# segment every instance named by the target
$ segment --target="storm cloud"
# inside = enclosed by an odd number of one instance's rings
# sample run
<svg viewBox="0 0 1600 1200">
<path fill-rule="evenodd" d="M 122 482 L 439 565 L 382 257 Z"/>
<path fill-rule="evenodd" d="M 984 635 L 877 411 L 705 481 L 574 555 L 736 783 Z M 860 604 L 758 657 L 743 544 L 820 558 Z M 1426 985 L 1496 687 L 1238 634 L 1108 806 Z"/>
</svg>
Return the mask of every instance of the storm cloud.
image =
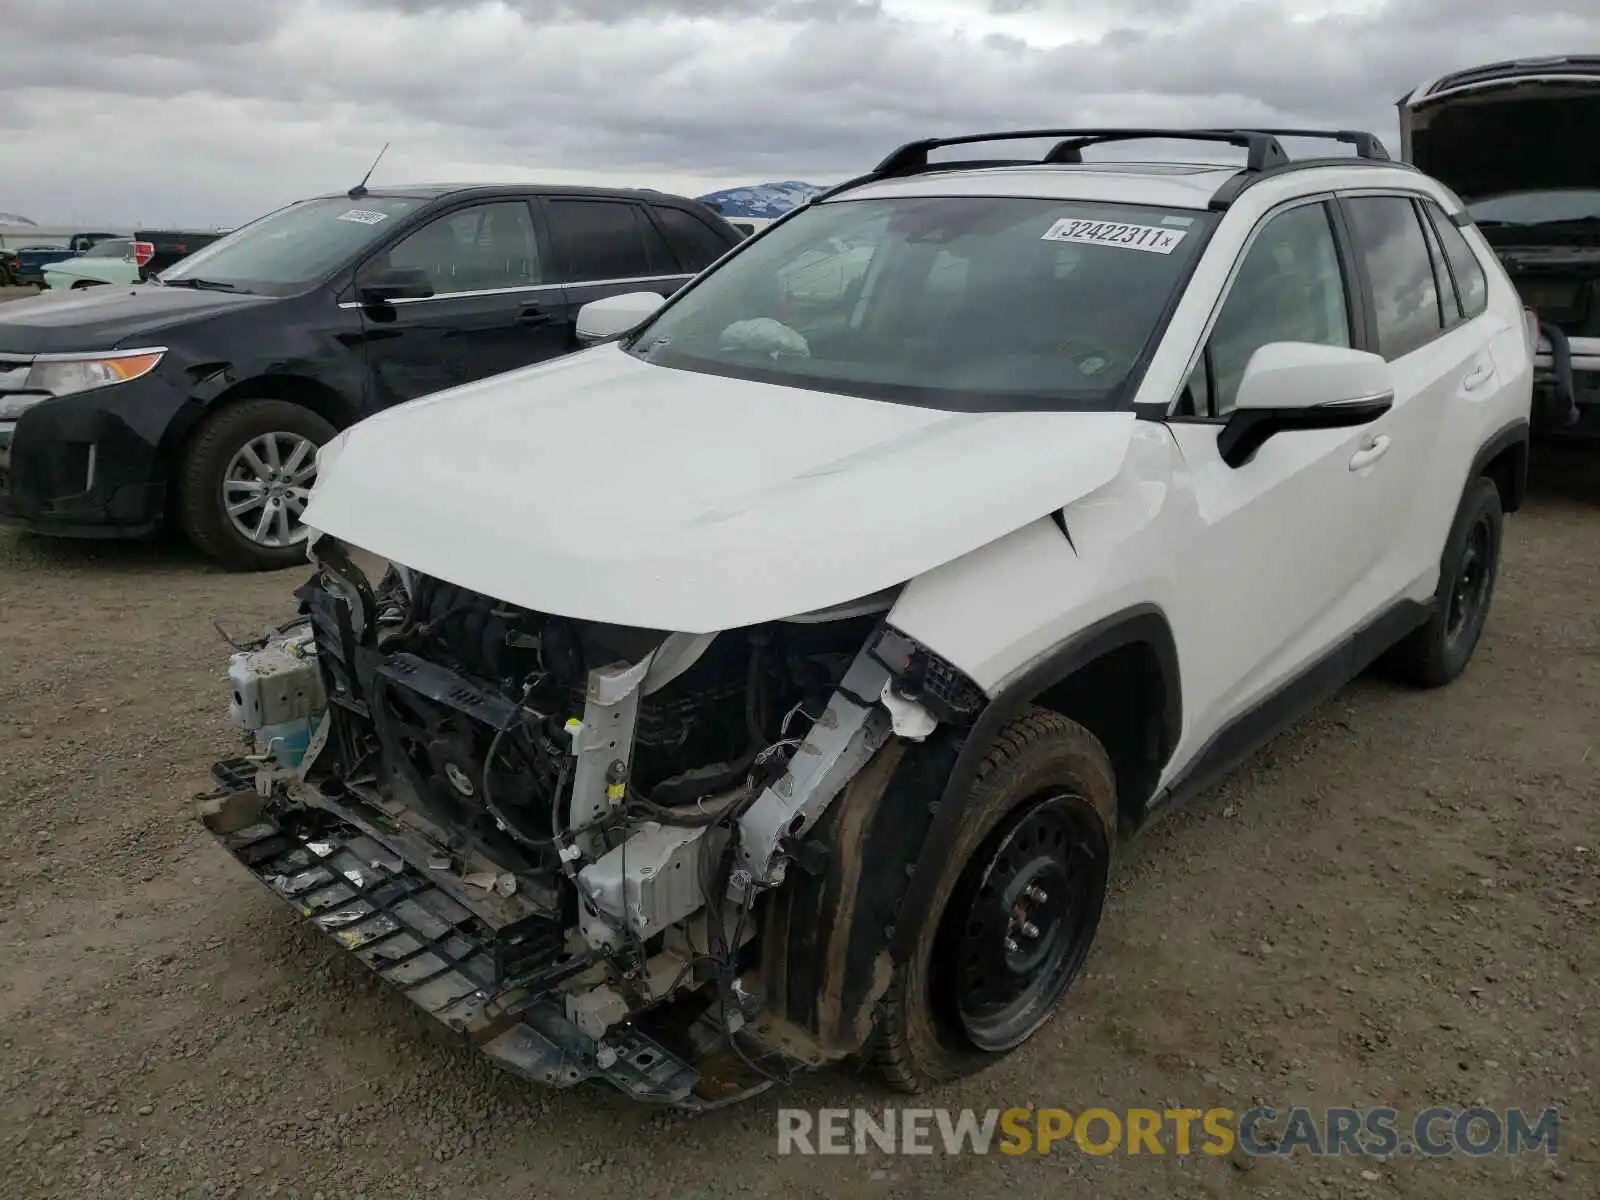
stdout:
<svg viewBox="0 0 1600 1200">
<path fill-rule="evenodd" d="M 1521 55 L 1600 50 L 1600 18 L 1590 0 L 1555 0 L 1523 15 L 1488 0 L 1331 0 L 1313 7 L 1230 0 L 405 0 L 271 0 L 202 5 L 183 0 L 55 0 L 0 9 L 0 209 L 53 221 L 236 223 L 298 196 L 353 184 L 384 142 L 392 143 L 377 180 L 528 179 L 622 183 L 696 192 L 731 183 L 793 177 L 822 183 L 860 171 L 909 138 L 1011 126 L 1259 124 L 1371 128 L 1394 143 L 1394 102 L 1411 87 L 1454 68 Z"/>
</svg>

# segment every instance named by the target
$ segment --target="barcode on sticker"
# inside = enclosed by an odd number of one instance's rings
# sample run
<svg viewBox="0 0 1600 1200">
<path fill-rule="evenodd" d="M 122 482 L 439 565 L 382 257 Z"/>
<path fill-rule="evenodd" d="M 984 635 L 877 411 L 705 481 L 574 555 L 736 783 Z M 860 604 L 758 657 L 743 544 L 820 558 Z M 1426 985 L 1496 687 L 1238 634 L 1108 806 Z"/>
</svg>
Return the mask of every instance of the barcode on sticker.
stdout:
<svg viewBox="0 0 1600 1200">
<path fill-rule="evenodd" d="M 1054 223 L 1042 236 L 1042 240 L 1080 244 L 1109 246 L 1161 254 L 1170 254 L 1187 235 L 1187 231 L 1153 226 L 1081 219 L 1062 219 Z"/>
<path fill-rule="evenodd" d="M 340 215 L 337 219 L 351 221 L 370 225 L 374 225 L 386 219 L 388 214 L 381 212 L 357 209 L 348 211 Z"/>
</svg>

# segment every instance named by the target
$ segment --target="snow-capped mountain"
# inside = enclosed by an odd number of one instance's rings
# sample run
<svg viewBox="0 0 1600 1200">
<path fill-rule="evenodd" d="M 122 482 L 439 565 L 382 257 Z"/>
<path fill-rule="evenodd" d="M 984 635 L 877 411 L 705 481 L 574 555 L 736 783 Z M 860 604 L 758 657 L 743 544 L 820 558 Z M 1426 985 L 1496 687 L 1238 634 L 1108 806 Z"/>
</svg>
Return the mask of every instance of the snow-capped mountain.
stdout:
<svg viewBox="0 0 1600 1200">
<path fill-rule="evenodd" d="M 732 219 L 773 218 L 781 216 L 824 190 L 823 186 L 793 180 L 725 189 L 699 197 L 700 201 L 717 207 L 725 217 Z"/>
<path fill-rule="evenodd" d="M 34 226 L 35 222 L 19 215 L 0 212 L 0 225 L 6 225 L 23 227 Z"/>
</svg>

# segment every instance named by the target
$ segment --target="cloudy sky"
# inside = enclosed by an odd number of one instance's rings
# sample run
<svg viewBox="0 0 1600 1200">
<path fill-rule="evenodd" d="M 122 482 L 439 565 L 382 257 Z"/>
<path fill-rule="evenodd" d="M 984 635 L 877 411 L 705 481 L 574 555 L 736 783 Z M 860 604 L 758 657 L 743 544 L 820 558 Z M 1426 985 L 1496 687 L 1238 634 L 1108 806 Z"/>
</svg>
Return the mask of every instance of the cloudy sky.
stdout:
<svg viewBox="0 0 1600 1200">
<path fill-rule="evenodd" d="M 384 141 L 392 143 L 376 180 L 533 179 L 630 183 L 698 194 L 720 185 L 795 178 L 824 183 L 858 171 L 911 137 L 1022 125 L 1259 123 L 1361 126 L 1394 139 L 1394 100 L 1417 83 L 1451 69 L 1512 56 L 1600 50 L 1600 13 L 1594 0 L 1549 0 L 1523 6 L 1495 0 L 691 0 L 0 0 L 0 208 L 44 222 L 237 223 L 299 196 L 353 185 Z"/>
</svg>

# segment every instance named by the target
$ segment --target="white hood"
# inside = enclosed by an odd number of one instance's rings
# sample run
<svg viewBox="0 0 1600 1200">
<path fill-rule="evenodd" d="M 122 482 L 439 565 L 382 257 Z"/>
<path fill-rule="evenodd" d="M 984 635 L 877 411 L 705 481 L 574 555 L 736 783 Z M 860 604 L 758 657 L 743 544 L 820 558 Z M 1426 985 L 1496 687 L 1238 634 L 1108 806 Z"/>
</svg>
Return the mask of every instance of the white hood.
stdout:
<svg viewBox="0 0 1600 1200">
<path fill-rule="evenodd" d="M 691 633 L 708 633 L 790 616 L 875 593 L 991 542 L 1109 482 L 1121 468 L 1135 419 L 1131 413 L 953 413 L 724 378 L 650 365 L 609 344 L 396 407 L 359 423 L 329 447 L 305 520 L 311 528 L 415 570 L 529 609 L 608 623 Z"/>
</svg>

